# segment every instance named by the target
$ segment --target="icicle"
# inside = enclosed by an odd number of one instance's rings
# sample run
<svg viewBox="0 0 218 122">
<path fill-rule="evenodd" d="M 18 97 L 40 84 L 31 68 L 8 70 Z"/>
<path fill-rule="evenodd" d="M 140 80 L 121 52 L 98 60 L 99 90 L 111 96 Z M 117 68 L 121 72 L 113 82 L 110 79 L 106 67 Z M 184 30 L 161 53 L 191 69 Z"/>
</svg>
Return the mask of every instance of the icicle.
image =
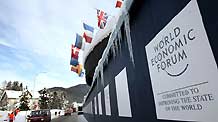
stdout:
<svg viewBox="0 0 218 122">
<path fill-rule="evenodd" d="M 101 83 L 102 85 L 100 77 L 100 71 L 98 71 L 97 75 L 98 73 L 97 78 L 97 88 L 100 89 L 101 89 Z"/>
<path fill-rule="evenodd" d="M 116 57 L 115 47 L 114 42 L 111 47 L 113 53 L 113 57 Z"/>
<path fill-rule="evenodd" d="M 108 65 L 108 53 L 107 56 L 105 59 L 104 65 Z"/>
<path fill-rule="evenodd" d="M 134 67 L 135 67 L 134 59 L 133 54 L 133 52 L 131 40 L 130 29 L 129 18 L 129 14 L 126 14 L 125 21 L 125 28 L 127 40 L 128 47 L 130 56 L 132 62 Z"/>
<path fill-rule="evenodd" d="M 101 80 L 102 85 L 104 88 L 104 78 L 103 69 L 103 65 L 102 65 L 100 70 Z"/>
<path fill-rule="evenodd" d="M 121 26 L 125 20 L 125 27 L 127 40 L 129 51 L 130 56 L 132 63 L 133 61 L 133 66 L 135 67 L 133 56 L 133 52 L 132 47 L 130 33 L 129 21 L 128 10 L 130 9 L 131 5 L 133 2 L 133 0 L 126 0 L 125 3 L 127 4 L 124 4 L 121 16 L 120 16 L 116 25 L 111 34 L 107 45 L 103 53 L 101 58 L 98 63 L 98 64 L 95 69 L 93 77 L 93 81 L 91 85 L 91 89 L 88 91 L 87 95 L 88 97 L 91 93 L 94 87 L 94 85 L 98 77 L 99 72 L 101 76 L 101 80 L 104 86 L 104 79 L 103 70 L 105 65 L 108 65 L 110 53 L 115 56 L 116 54 L 114 50 L 114 48 L 117 48 L 117 46 L 121 55 L 121 43 L 123 39 L 122 38 L 122 34 L 120 30 Z M 92 115 L 93 114 L 93 110 L 92 108 L 94 104 L 92 101 L 90 105 L 91 110 L 90 110 Z M 116 38 L 117 39 L 115 44 L 113 44 L 113 42 Z M 117 43 L 119 44 L 116 44 Z M 87 110 L 87 107 L 86 108 Z"/>
<path fill-rule="evenodd" d="M 117 55 L 118 51 L 119 53 L 118 42 L 117 35 L 114 41 L 115 51 Z"/>
<path fill-rule="evenodd" d="M 118 44 L 120 52 L 121 54 L 121 43 L 122 39 L 121 28 L 118 33 Z"/>
<path fill-rule="evenodd" d="M 118 33 L 118 40 L 121 41 L 122 39 L 121 28 Z"/>
</svg>

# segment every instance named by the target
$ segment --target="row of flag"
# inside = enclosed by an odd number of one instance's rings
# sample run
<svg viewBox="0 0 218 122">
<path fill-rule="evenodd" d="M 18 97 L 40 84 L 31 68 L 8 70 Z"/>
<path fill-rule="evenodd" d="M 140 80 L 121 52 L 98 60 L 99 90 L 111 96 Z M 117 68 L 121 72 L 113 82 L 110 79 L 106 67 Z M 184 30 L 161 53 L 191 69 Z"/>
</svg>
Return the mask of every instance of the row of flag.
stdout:
<svg viewBox="0 0 218 122">
<path fill-rule="evenodd" d="M 79 54 L 81 50 L 85 50 L 85 44 L 83 40 L 84 37 L 86 43 L 91 43 L 93 38 L 94 32 L 94 28 L 91 26 L 85 23 L 83 23 L 83 25 L 84 31 L 83 36 L 82 36 L 78 34 L 76 34 L 76 40 L 74 45 L 72 45 L 71 50 L 71 61 L 70 59 L 71 71 L 72 71 L 76 73 L 80 76 L 82 76 L 84 74 L 83 69 L 83 67 L 81 63 L 79 63 Z"/>
<path fill-rule="evenodd" d="M 78 59 L 79 59 L 79 54 L 81 50 L 85 50 L 85 44 L 86 43 L 92 43 L 92 40 L 94 36 L 94 27 L 91 26 L 85 23 L 83 23 L 84 32 L 82 36 L 78 34 L 76 34 L 76 39 L 75 44 L 72 44 L 71 53 L 71 61 L 70 59 L 71 71 L 72 71 L 76 73 L 80 76 L 82 76 L 84 73 L 82 64 L 80 63 Z M 108 14 L 105 12 L 101 10 L 97 9 L 97 14 L 98 24 L 97 24 L 100 29 L 104 29 L 107 23 L 108 18 Z M 117 0 L 115 8 L 121 8 L 123 1 L 124 0 Z M 85 43 L 84 43 L 83 39 L 85 40 Z"/>
</svg>

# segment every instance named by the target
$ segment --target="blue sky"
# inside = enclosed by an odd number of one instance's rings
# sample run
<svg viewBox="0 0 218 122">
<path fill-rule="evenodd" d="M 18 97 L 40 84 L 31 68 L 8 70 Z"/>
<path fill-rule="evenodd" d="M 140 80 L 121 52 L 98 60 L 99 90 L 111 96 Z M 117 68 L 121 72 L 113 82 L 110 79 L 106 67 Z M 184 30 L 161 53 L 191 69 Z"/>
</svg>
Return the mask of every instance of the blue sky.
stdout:
<svg viewBox="0 0 218 122">
<path fill-rule="evenodd" d="M 33 81 L 36 81 L 35 90 L 41 89 L 44 87 L 52 87 L 56 86 L 67 87 L 82 83 L 83 84 L 85 83 L 85 79 L 70 71 L 70 65 L 69 65 L 71 50 L 71 45 L 75 40 L 75 33 L 83 33 L 82 23 L 85 22 L 93 26 L 97 26 L 96 13 L 95 8 L 103 9 L 111 15 L 115 14 L 118 10 L 114 8 L 116 0 L 15 0 L 2 0 L 0 3 L 0 82 L 7 80 L 16 80 L 21 81 L 32 90 L 33 88 Z"/>
</svg>

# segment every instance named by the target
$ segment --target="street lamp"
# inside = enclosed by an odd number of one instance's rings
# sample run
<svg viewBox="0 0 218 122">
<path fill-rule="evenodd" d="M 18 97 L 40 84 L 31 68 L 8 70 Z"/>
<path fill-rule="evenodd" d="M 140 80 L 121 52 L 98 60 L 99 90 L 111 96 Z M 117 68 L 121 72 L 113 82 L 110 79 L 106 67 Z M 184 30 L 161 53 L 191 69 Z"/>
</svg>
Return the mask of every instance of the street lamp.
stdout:
<svg viewBox="0 0 218 122">
<path fill-rule="evenodd" d="M 35 87 L 37 78 L 39 75 L 47 73 L 48 72 L 40 72 L 36 74 L 34 80 L 33 91 L 33 95 L 34 97 Z"/>
<path fill-rule="evenodd" d="M 42 74 L 48 73 L 46 72 L 42 71 L 44 72 L 40 72 L 35 75 L 34 79 L 33 83 L 34 82 L 33 86 L 32 99 L 32 105 L 34 102 L 35 97 L 34 99 L 35 92 L 35 89 L 37 77 Z"/>
</svg>

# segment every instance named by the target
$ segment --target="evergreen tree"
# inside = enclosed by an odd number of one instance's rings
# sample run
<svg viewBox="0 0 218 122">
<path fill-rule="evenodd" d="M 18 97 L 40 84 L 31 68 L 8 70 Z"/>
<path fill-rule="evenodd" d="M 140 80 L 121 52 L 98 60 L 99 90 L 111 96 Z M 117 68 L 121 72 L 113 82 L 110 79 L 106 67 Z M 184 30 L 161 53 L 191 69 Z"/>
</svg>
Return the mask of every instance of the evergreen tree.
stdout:
<svg viewBox="0 0 218 122">
<path fill-rule="evenodd" d="M 20 108 L 19 106 L 20 110 L 21 110 L 25 111 L 30 110 L 29 105 L 29 100 L 32 96 L 28 90 L 27 89 L 23 91 L 21 96 L 20 97 Z"/>
<path fill-rule="evenodd" d="M 51 100 L 50 104 L 50 108 L 53 109 L 57 109 L 57 98 L 58 100 L 57 96 L 57 92 L 53 92 L 53 93 L 50 97 L 50 102 Z"/>
<path fill-rule="evenodd" d="M 9 81 L 8 83 L 7 81 L 6 90 L 10 90 L 21 91 L 23 90 L 23 85 L 21 82 L 19 85 L 19 81 L 13 81 L 15 82 Z"/>
<path fill-rule="evenodd" d="M 49 93 L 48 95 L 47 90 L 45 87 L 44 89 L 40 91 L 40 96 L 39 105 L 40 109 L 48 109 L 49 107 L 49 99 L 50 101 L 49 97 Z"/>
<path fill-rule="evenodd" d="M 60 97 L 60 92 L 59 94 L 55 91 L 54 93 L 53 91 L 53 95 L 52 93 L 50 100 L 51 98 L 50 107 L 52 109 L 62 109 L 64 101 L 63 102 L 61 95 Z"/>
<path fill-rule="evenodd" d="M 23 89 L 23 85 L 24 84 L 20 83 L 19 88 L 20 91 L 24 90 Z"/>
<path fill-rule="evenodd" d="M 20 91 L 19 81 L 18 83 L 18 81 L 14 81 L 12 86 L 12 90 L 19 91 Z"/>
<path fill-rule="evenodd" d="M 12 88 L 12 83 L 13 82 L 9 81 L 6 86 L 6 90 L 11 90 Z"/>
<path fill-rule="evenodd" d="M 62 92 L 60 96 L 60 101 L 61 105 L 60 109 L 63 109 L 65 105 L 67 100 L 65 94 Z"/>
</svg>

